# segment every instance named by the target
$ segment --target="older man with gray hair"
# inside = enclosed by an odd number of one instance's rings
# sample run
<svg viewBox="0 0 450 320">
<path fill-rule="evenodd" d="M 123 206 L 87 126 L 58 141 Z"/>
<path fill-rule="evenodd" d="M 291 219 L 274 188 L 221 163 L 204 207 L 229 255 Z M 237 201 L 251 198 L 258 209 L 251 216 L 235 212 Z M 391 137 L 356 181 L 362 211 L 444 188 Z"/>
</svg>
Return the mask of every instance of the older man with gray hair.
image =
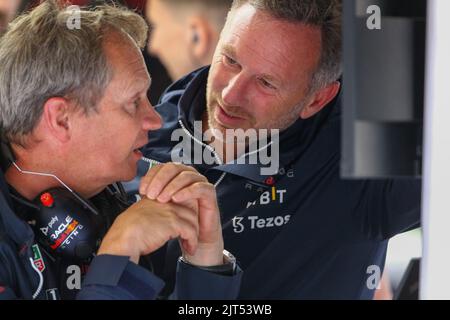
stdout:
<svg viewBox="0 0 450 320">
<path fill-rule="evenodd" d="M 146 144 L 148 131 L 159 129 L 163 123 L 147 99 L 146 94 L 151 82 L 140 51 L 146 42 L 147 26 L 140 16 L 118 7 L 104 6 L 88 10 L 59 5 L 57 1 L 49 0 L 15 20 L 0 41 L 0 127 L 2 143 L 0 185 L 0 298 L 5 299 L 151 299 L 157 297 L 164 283 L 155 275 L 156 267 L 150 255 L 171 239 L 178 238 L 183 251 L 178 263 L 178 284 L 173 294 L 174 298 L 232 298 L 236 296 L 240 281 L 240 272 L 231 256 L 224 248 L 214 187 L 193 168 L 174 164 L 159 165 L 158 171 L 165 173 L 166 180 L 161 180 L 150 170 L 142 194 L 163 193 L 165 197 L 147 198 L 129 207 L 119 181 L 131 180 L 135 175 L 138 162 L 142 156 L 139 148 Z M 146 265 L 152 273 L 137 264 Z"/>
</svg>

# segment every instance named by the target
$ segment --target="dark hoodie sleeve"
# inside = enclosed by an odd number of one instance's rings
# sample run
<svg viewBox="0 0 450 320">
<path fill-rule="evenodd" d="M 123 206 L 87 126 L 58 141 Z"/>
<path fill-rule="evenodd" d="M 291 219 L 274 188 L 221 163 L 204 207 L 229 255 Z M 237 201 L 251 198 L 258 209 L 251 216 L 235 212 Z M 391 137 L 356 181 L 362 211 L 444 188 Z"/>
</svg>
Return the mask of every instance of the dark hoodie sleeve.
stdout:
<svg viewBox="0 0 450 320">
<path fill-rule="evenodd" d="M 123 257 L 102 255 L 95 258 L 91 264 L 77 299 L 84 300 L 146 300 L 155 299 L 165 284 L 163 281 L 145 269 L 129 261 L 127 257 Z M 232 276 L 223 276 L 196 268 L 192 266 L 183 265 L 179 263 L 177 271 L 177 281 L 175 291 L 171 298 L 174 299 L 236 299 L 239 291 L 242 272 L 240 269 Z"/>
<path fill-rule="evenodd" d="M 234 275 L 222 275 L 207 271 L 182 263 L 178 262 L 177 267 L 176 281 L 175 290 L 170 298 L 171 299 L 188 300 L 234 300 L 238 298 L 240 288 L 241 280 L 243 273 L 239 266 Z"/>
<path fill-rule="evenodd" d="M 129 257 L 123 257 L 107 255 L 100 255 L 95 258 L 90 265 L 89 270 L 85 278 L 81 289 L 77 296 L 78 300 L 152 300 L 156 298 L 158 294 L 164 286 L 164 282 L 149 271 L 129 261 Z"/>
<path fill-rule="evenodd" d="M 368 181 L 360 184 L 360 199 L 356 208 L 355 213 L 362 225 L 362 230 L 365 236 L 374 239 L 383 240 L 388 239 L 400 233 L 405 232 L 420 227 L 421 207 L 421 180 L 405 179 L 401 180 L 377 181 Z"/>
</svg>

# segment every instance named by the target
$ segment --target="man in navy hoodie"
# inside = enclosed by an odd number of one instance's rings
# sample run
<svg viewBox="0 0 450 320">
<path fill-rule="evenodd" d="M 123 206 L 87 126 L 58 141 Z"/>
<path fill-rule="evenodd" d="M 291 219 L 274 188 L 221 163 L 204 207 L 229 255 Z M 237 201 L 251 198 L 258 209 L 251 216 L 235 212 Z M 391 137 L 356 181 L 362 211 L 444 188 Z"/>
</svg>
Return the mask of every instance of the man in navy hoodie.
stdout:
<svg viewBox="0 0 450 320">
<path fill-rule="evenodd" d="M 232 257 L 224 248 L 217 203 L 213 186 L 193 168 L 169 163 L 157 168 L 171 181 L 160 180 L 154 169 L 149 172 L 142 189 L 144 193 L 158 192 L 163 187 L 166 198 L 158 202 L 147 198 L 129 207 L 119 181 L 132 179 L 136 175 L 137 163 L 143 155 L 138 149 L 148 142 L 148 131 L 161 128 L 161 119 L 151 106 L 146 96 L 150 81 L 140 50 L 146 42 L 147 30 L 146 22 L 138 15 L 120 8 L 105 6 L 88 11 L 58 5 L 57 1 L 49 0 L 14 21 L 0 41 L 0 124 L 1 128 L 0 219 L 0 299 L 156 299 L 165 283 L 158 277 L 150 255 L 170 239 L 179 238 L 183 251 L 180 261 L 174 263 L 177 269 L 177 285 L 171 298 L 235 298 L 238 292 L 241 273 Z"/>
<path fill-rule="evenodd" d="M 156 162 L 166 162 L 174 159 L 192 165 L 216 186 L 221 214 L 225 243 L 236 255 L 245 271 L 239 297 L 245 299 L 372 299 L 384 267 L 388 239 L 399 233 L 417 227 L 420 219 L 421 183 L 413 180 L 359 181 L 343 181 L 339 174 L 341 110 L 341 0 L 235 0 L 221 35 L 211 66 L 195 71 L 174 84 L 165 92 L 157 109 L 164 121 L 163 128 L 150 137 L 150 143 L 143 149 L 144 155 Z M 162 251 L 173 259 L 178 256 L 178 243 L 169 243 Z M 170 283 L 174 276 L 174 271 L 166 273 L 165 279 Z"/>
</svg>

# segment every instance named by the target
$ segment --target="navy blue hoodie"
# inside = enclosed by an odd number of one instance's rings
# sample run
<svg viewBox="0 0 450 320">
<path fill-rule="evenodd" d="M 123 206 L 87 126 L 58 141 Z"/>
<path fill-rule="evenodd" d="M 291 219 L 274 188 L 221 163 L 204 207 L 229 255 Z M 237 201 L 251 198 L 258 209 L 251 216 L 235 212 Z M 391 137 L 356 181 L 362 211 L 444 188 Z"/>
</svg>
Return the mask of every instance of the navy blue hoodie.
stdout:
<svg viewBox="0 0 450 320">
<path fill-rule="evenodd" d="M 96 300 L 115 299 L 127 300 L 134 299 L 144 300 L 157 298 L 165 284 L 158 276 L 142 267 L 129 261 L 129 257 L 106 255 L 95 256 L 89 264 L 81 265 L 47 254 L 43 248 L 36 243 L 34 232 L 28 223 L 20 218 L 20 208 L 11 201 L 10 190 L 4 179 L 3 173 L 0 169 L 0 300 L 7 299 L 34 299 L 45 300 L 68 299 Z M 242 273 L 239 269 L 234 276 L 222 275 L 202 270 L 184 263 L 173 262 L 177 270 L 177 285 L 171 296 L 172 299 L 232 299 L 237 297 Z M 77 268 L 83 279 L 80 291 L 74 276 Z"/>
<path fill-rule="evenodd" d="M 217 191 L 222 218 L 225 246 L 235 254 L 244 272 L 240 294 L 242 299 L 372 299 L 376 287 L 378 275 L 383 271 L 388 239 L 399 233 L 419 226 L 420 214 L 421 184 L 420 180 L 349 181 L 340 179 L 340 152 L 341 98 L 339 96 L 318 114 L 307 120 L 300 119 L 280 135 L 280 167 L 277 174 L 268 177 L 261 174 L 261 164 L 193 164 L 196 168 L 208 178 L 211 183 L 218 184 Z M 168 88 L 156 109 L 165 121 L 162 130 L 150 133 L 150 144 L 143 150 L 146 157 L 161 162 L 170 162 L 173 149 L 178 151 L 180 141 L 172 138 L 172 131 L 181 128 L 185 139 L 195 144 L 193 123 L 200 120 L 205 110 L 205 97 L 208 68 L 203 68 L 185 77 Z M 166 256 L 176 257 L 177 245 L 173 243 L 168 246 Z M 173 282 L 175 271 L 165 276 L 165 281 Z"/>
</svg>

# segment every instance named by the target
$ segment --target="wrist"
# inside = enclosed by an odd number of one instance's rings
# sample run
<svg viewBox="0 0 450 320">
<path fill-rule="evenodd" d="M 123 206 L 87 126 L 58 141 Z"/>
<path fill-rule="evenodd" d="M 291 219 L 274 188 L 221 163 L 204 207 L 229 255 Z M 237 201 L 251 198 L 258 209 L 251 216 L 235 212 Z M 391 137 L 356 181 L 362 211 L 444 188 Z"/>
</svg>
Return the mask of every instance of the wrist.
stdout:
<svg viewBox="0 0 450 320">
<path fill-rule="evenodd" d="M 224 258 L 223 252 L 224 248 L 222 243 L 221 245 L 211 247 L 199 245 L 194 255 L 190 255 L 186 252 L 183 252 L 183 258 L 186 263 L 197 266 L 206 266 L 204 267 L 220 265 L 224 264 L 223 256 Z"/>
<path fill-rule="evenodd" d="M 237 268 L 237 264 L 236 259 L 231 253 L 226 250 L 223 250 L 222 256 L 220 264 L 205 266 L 196 265 L 186 260 L 186 258 L 182 256 L 179 258 L 179 262 L 188 265 L 210 272 L 223 275 L 235 275 Z"/>
<path fill-rule="evenodd" d="M 105 255 L 103 254 L 118 256 L 125 256 L 129 257 L 130 261 L 134 262 L 134 263 L 138 264 L 140 256 L 139 252 L 138 252 L 131 246 L 126 244 L 129 242 L 122 238 L 111 237 L 111 238 L 107 236 L 103 240 L 97 252 L 97 255 Z"/>
</svg>

